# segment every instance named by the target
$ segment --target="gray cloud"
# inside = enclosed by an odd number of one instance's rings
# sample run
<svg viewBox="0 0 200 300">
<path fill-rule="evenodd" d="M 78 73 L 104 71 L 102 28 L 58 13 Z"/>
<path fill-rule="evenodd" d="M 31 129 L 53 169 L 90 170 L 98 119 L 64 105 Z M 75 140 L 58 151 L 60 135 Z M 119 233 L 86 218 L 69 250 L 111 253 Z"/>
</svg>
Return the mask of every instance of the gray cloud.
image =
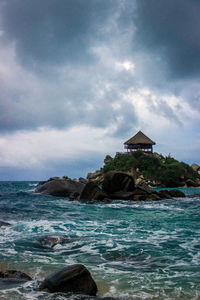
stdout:
<svg viewBox="0 0 200 300">
<path fill-rule="evenodd" d="M 29 0 L 25 1 L 19 0 L 11 0 L 2 2 L 1 9 L 1 27 L 4 33 L 3 39 L 9 41 L 14 41 L 18 57 L 22 63 L 33 68 L 39 69 L 40 64 L 61 64 L 66 61 L 77 63 L 88 61 L 92 59 L 92 55 L 88 52 L 89 46 L 95 39 L 101 39 L 104 32 L 101 31 L 103 27 L 102 24 L 106 23 L 108 16 L 112 15 L 112 10 L 114 10 L 113 0 L 101 1 L 103 0 L 89 0 L 85 1 L 79 0 L 58 0 L 60 1 L 52 0 L 45 1 L 35 0 Z"/>
<path fill-rule="evenodd" d="M 200 11 L 200 2 L 196 0 L 158 0 L 137 0 L 137 7 L 134 20 L 136 27 L 136 47 L 140 50 L 155 54 L 153 63 L 157 63 L 155 57 L 159 57 L 167 64 L 170 78 L 192 78 L 200 74 L 200 17 L 199 19 Z"/>
<path fill-rule="evenodd" d="M 98 0 L 41 1 L 37 0 L 10 0 L 1 2 L 0 11 L 1 19 L 0 24 L 2 33 L 0 37 L 0 46 L 6 50 L 10 47 L 14 47 L 14 62 L 8 62 L 3 69 L 9 68 L 10 75 L 6 77 L 0 69 L 1 82 L 0 109 L 0 131 L 7 131 L 35 129 L 39 127 L 67 128 L 77 125 L 85 125 L 103 128 L 116 124 L 112 134 L 121 137 L 130 132 L 132 128 L 136 128 L 139 121 L 133 105 L 125 101 L 123 97 L 129 89 L 134 88 L 135 93 L 144 86 L 149 86 L 153 91 L 155 87 L 158 98 L 156 107 L 149 99 L 149 111 L 157 113 L 157 108 L 161 115 L 175 122 L 180 123 L 172 108 L 166 102 L 158 101 L 162 94 L 181 94 L 198 107 L 199 96 L 191 97 L 192 91 L 188 92 L 188 88 L 183 89 L 187 84 L 167 81 L 165 69 L 170 68 L 172 75 L 183 78 L 187 76 L 196 76 L 198 71 L 199 55 L 195 49 L 198 45 L 199 21 L 196 16 L 199 8 L 198 2 L 192 1 L 188 4 L 187 0 L 175 0 L 162 1 L 148 0 L 130 1 Z M 131 59 L 136 66 L 135 74 L 123 69 L 117 69 L 115 64 Z M 120 109 L 114 109 L 116 103 L 120 104 Z M 195 55 L 190 55 L 193 48 Z"/>
</svg>

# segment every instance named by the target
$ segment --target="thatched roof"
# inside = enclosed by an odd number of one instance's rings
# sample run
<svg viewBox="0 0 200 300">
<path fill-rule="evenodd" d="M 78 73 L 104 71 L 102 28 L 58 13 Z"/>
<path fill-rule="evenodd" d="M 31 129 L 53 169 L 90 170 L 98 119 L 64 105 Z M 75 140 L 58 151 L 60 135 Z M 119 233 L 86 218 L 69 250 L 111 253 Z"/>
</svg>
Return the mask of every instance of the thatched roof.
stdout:
<svg viewBox="0 0 200 300">
<path fill-rule="evenodd" d="M 130 145 L 143 144 L 153 145 L 157 144 L 153 141 L 140 131 L 137 134 L 131 138 L 124 143 L 126 145 Z"/>
</svg>

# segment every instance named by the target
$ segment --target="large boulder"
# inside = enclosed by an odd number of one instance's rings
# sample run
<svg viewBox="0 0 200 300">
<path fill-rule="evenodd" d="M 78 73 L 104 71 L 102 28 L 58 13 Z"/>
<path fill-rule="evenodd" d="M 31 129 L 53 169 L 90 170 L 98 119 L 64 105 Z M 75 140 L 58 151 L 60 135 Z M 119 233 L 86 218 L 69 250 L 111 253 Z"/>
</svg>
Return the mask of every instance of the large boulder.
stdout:
<svg viewBox="0 0 200 300">
<path fill-rule="evenodd" d="M 16 282 L 20 282 L 29 281 L 33 279 L 28 275 L 20 271 L 14 270 L 0 270 L 0 279 L 5 281 L 5 280 L 7 281 Z"/>
<path fill-rule="evenodd" d="M 81 193 L 85 185 L 82 183 L 74 181 L 70 179 L 65 180 L 63 179 L 52 179 L 54 180 L 47 181 L 47 182 L 43 184 L 38 186 L 35 191 L 36 193 L 40 193 L 54 196 L 67 197 L 72 193 L 76 192 Z"/>
<path fill-rule="evenodd" d="M 98 185 L 91 181 L 86 184 L 80 196 L 80 201 L 93 201 L 98 200 L 100 201 L 107 197 L 106 193 L 103 192 L 98 186 Z"/>
<path fill-rule="evenodd" d="M 119 191 L 130 192 L 134 190 L 135 186 L 134 180 L 133 176 L 127 174 L 127 173 L 112 171 L 110 171 L 104 175 L 104 178 L 102 183 L 102 187 L 105 192 L 109 194 L 111 194 L 115 193 Z"/>
<path fill-rule="evenodd" d="M 92 296 L 96 296 L 97 290 L 97 286 L 90 273 L 82 264 L 76 264 L 64 268 L 51 274 L 47 277 L 44 280 L 39 287 L 39 290 L 47 289 L 51 292 L 70 292 L 78 294 L 84 294 Z"/>
</svg>

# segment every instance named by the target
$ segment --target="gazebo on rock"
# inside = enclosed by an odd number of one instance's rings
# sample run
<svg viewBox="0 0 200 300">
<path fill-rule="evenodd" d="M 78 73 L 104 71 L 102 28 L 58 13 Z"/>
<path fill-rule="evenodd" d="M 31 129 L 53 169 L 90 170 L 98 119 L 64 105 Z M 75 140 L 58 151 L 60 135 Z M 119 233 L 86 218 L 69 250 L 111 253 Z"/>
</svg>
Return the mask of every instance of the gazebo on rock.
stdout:
<svg viewBox="0 0 200 300">
<path fill-rule="evenodd" d="M 124 147 L 127 151 L 128 152 L 136 151 L 137 150 L 141 150 L 145 152 L 146 153 L 153 153 L 153 145 L 157 144 L 153 141 L 143 133 L 140 130 L 139 132 L 124 143 Z"/>
</svg>

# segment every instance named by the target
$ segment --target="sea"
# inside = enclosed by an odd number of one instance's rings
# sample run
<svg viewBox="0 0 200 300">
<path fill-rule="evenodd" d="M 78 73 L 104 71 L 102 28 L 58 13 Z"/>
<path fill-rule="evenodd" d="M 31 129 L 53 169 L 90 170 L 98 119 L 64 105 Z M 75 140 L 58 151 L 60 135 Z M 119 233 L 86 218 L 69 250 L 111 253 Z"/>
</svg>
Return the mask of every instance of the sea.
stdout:
<svg viewBox="0 0 200 300">
<path fill-rule="evenodd" d="M 0 270 L 13 269 L 24 272 L 32 277 L 33 281 L 21 283 L 0 280 L 0 300 L 11 299 L 43 299 L 47 300 L 76 299 L 69 295 L 62 293 L 53 294 L 37 290 L 39 282 L 51 273 L 69 265 L 80 263 L 87 267 L 98 286 L 98 298 L 110 297 L 116 299 L 200 299 L 200 189 L 196 188 L 181 189 L 186 193 L 187 197 L 152 202 L 114 201 L 108 204 L 100 203 L 87 204 L 89 203 L 70 202 L 68 198 L 47 196 L 33 193 L 38 182 L 0 182 L 0 220 L 11 223 L 11 226 L 0 227 Z M 54 246 L 40 242 L 41 240 L 49 236 L 64 236 L 68 241 Z M 199 194 L 195 197 L 191 197 L 192 194 Z"/>
</svg>

